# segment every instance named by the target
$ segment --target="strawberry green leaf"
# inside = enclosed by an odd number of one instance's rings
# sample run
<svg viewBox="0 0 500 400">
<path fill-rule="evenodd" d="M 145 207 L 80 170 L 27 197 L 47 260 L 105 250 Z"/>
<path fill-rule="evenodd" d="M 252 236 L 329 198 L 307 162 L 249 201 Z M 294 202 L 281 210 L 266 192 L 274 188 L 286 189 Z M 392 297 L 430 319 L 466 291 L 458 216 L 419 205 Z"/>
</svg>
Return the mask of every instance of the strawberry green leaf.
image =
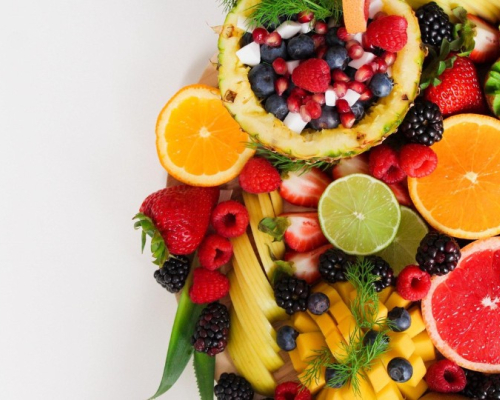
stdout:
<svg viewBox="0 0 500 400">
<path fill-rule="evenodd" d="M 200 400 L 213 400 L 214 392 L 214 384 L 215 362 L 215 357 L 210 356 L 205 353 L 195 351 L 193 363 L 199 392 L 200 396 Z"/>
<path fill-rule="evenodd" d="M 275 241 L 279 241 L 283 239 L 284 234 L 286 230 L 290 225 L 289 219 L 285 217 L 278 217 L 274 218 L 266 217 L 260 221 L 258 228 L 260 231 L 268 234 L 273 237 Z"/>
<path fill-rule="evenodd" d="M 145 247 L 146 241 L 146 236 L 151 237 L 151 252 L 154 258 L 153 263 L 161 267 L 169 257 L 170 254 L 163 238 L 160 233 L 156 228 L 152 220 L 148 217 L 140 212 L 134 216 L 133 220 L 137 220 L 134 224 L 134 229 L 142 229 L 141 240 L 141 247 L 143 253 Z"/>
<path fill-rule="evenodd" d="M 289 276 L 293 276 L 295 269 L 294 264 L 289 262 L 278 260 L 274 262 L 269 273 L 270 281 L 273 288 L 277 282 L 283 278 Z"/>
</svg>

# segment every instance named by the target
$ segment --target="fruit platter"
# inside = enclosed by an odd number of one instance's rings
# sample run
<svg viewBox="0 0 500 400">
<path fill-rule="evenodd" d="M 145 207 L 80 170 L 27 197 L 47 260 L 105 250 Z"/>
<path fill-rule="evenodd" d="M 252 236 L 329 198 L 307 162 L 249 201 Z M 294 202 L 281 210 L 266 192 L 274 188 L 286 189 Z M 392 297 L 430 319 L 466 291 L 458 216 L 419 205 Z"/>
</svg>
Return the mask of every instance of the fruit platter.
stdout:
<svg viewBox="0 0 500 400">
<path fill-rule="evenodd" d="M 227 19 L 213 31 L 219 36 L 217 54 L 199 82 L 179 89 L 160 112 L 155 129 L 159 165 L 169 173 L 166 187 L 146 196 L 133 219 L 135 228 L 141 233 L 142 251 L 151 255 L 155 269 L 152 275 L 168 296 L 177 296 L 177 309 L 160 384 L 152 399 L 165 395 L 192 361 L 201 400 L 257 399 L 304 400 L 500 399 L 500 98 L 500 3 L 496 0 L 471 1 L 385 0 L 222 0 Z"/>
</svg>

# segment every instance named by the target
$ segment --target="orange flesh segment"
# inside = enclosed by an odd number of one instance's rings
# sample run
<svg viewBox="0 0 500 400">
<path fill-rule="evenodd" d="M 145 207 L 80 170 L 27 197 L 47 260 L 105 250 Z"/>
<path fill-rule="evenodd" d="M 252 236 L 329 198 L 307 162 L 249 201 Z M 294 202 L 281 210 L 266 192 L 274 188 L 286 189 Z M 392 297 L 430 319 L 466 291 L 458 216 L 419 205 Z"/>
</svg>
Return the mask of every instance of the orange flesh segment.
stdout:
<svg viewBox="0 0 500 400">
<path fill-rule="evenodd" d="M 348 33 L 353 34 L 363 32 L 365 32 L 367 28 L 367 8 L 369 5 L 369 0 L 342 0 L 343 14 L 345 26 Z"/>
</svg>

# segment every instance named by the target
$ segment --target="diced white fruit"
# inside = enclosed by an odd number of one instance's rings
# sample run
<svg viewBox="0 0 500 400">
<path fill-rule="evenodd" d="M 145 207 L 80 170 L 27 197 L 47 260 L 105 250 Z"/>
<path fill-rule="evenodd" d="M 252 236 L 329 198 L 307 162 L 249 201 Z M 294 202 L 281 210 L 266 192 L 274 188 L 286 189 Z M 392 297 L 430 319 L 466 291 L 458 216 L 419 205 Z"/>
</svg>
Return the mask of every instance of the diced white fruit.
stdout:
<svg viewBox="0 0 500 400">
<path fill-rule="evenodd" d="M 275 30 L 281 35 L 282 39 L 289 39 L 296 35 L 300 32 L 302 28 L 302 24 L 298 22 L 288 20 L 284 22 Z"/>
<path fill-rule="evenodd" d="M 362 56 L 358 59 L 350 61 L 348 65 L 353 68 L 358 69 L 362 66 L 372 61 L 376 57 L 373 53 L 365 51 Z"/>
<path fill-rule="evenodd" d="M 254 30 L 255 29 L 250 26 L 250 19 L 246 18 L 242 16 L 239 16 L 237 22 L 237 26 L 238 28 L 247 32 L 252 33 Z"/>
<path fill-rule="evenodd" d="M 314 19 L 309 22 L 301 24 L 301 31 L 299 32 L 306 34 L 304 33 L 308 33 L 313 30 L 314 25 L 315 21 Z"/>
<path fill-rule="evenodd" d="M 307 124 L 302 118 L 300 114 L 301 113 L 295 113 L 289 112 L 291 113 L 288 113 L 283 122 L 289 129 L 296 133 L 300 134 Z"/>
<path fill-rule="evenodd" d="M 355 91 L 351 89 L 348 89 L 344 97 L 342 98 L 348 102 L 349 106 L 351 106 L 357 102 L 361 96 L 360 94 Z"/>
<path fill-rule="evenodd" d="M 333 87 L 330 87 L 326 90 L 325 95 L 325 104 L 328 106 L 332 106 L 332 107 L 336 105 L 337 97 L 337 96 L 334 90 L 333 91 Z"/>
<path fill-rule="evenodd" d="M 294 60 L 290 61 L 288 61 L 286 62 L 287 68 L 287 70 L 289 74 L 292 74 L 295 68 L 300 64 L 300 60 Z"/>
<path fill-rule="evenodd" d="M 255 66 L 259 64 L 261 60 L 260 51 L 260 45 L 255 42 L 251 42 L 251 43 L 243 47 L 235 53 L 243 64 L 250 66 Z"/>
<path fill-rule="evenodd" d="M 372 0 L 370 1 L 369 10 L 369 19 L 373 19 L 375 15 L 383 9 L 383 1 L 381 0 Z"/>
<path fill-rule="evenodd" d="M 361 45 L 363 38 L 363 33 L 356 33 L 355 35 L 354 33 L 353 40 L 354 40 L 358 41 Z"/>
</svg>

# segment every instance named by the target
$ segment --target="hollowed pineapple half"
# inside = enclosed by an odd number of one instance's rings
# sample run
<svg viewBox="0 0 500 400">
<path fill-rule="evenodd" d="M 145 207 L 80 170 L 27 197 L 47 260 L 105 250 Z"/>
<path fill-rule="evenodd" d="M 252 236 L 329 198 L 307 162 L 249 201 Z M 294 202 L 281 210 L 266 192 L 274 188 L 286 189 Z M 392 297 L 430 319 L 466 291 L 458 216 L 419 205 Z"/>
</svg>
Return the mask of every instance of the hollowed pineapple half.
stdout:
<svg viewBox="0 0 500 400">
<path fill-rule="evenodd" d="M 307 128 L 300 135 L 294 132 L 272 114 L 267 112 L 251 88 L 248 78 L 249 67 L 242 64 L 236 54 L 240 47 L 240 40 L 245 32 L 237 27 L 238 18 L 248 18 L 254 6 L 261 0 L 240 0 L 237 5 L 227 16 L 219 40 L 219 85 L 224 103 L 237 122 L 251 137 L 269 149 L 297 159 L 311 159 L 331 161 L 345 157 L 351 157 L 366 150 L 379 143 L 396 130 L 417 95 L 424 54 L 417 20 L 411 8 L 403 0 L 383 0 L 383 13 L 404 16 L 408 22 L 408 41 L 405 47 L 398 53 L 396 61 L 392 68 L 392 77 L 394 81 L 394 88 L 389 96 L 378 100 L 368 111 L 361 121 L 349 129 L 341 127 L 316 131 Z"/>
</svg>

